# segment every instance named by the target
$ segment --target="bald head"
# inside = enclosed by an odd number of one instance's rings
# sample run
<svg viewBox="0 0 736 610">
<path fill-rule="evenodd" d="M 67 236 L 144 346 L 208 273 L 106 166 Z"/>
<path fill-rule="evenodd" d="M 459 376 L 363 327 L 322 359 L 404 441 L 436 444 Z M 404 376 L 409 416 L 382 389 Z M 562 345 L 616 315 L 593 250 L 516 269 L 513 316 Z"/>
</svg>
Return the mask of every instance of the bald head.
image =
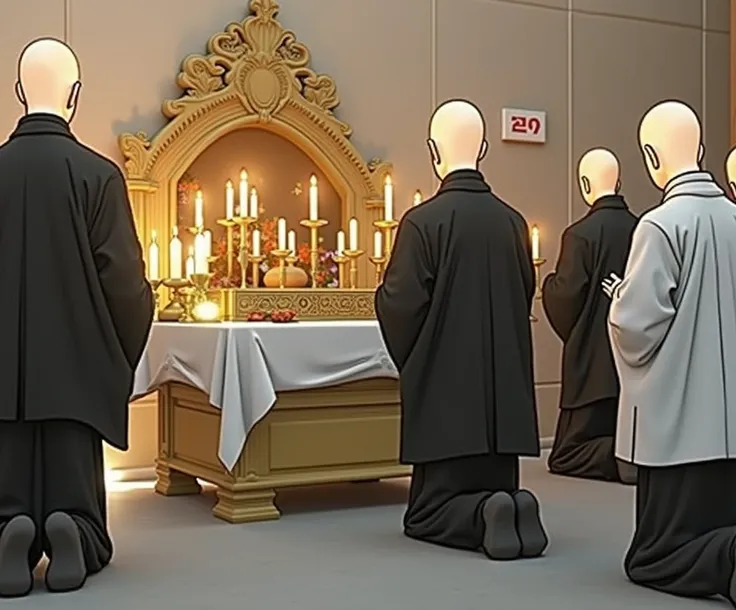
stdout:
<svg viewBox="0 0 736 610">
<path fill-rule="evenodd" d="M 704 152 L 700 121 L 695 111 L 686 104 L 678 101 L 668 101 L 658 104 L 648 111 L 641 121 L 639 129 L 639 141 L 650 176 L 657 187 L 663 189 L 669 181 L 686 172 L 699 171 Z"/>
<path fill-rule="evenodd" d="M 620 170 L 619 161 L 613 152 L 604 148 L 597 148 L 589 151 L 583 155 L 579 162 L 578 171 L 579 182 L 582 194 L 588 205 L 592 205 L 599 199 L 604 196 L 616 194 L 619 190 Z"/>
<path fill-rule="evenodd" d="M 16 85 L 16 94 L 26 109 L 26 114 L 47 113 L 58 115 L 68 121 L 72 119 L 75 111 L 80 87 L 80 67 L 76 56 L 70 47 L 57 39 L 45 38 L 34 41 L 25 47 L 18 61 L 18 81 Z"/>
<path fill-rule="evenodd" d="M 734 198 L 736 198 L 736 148 L 733 148 L 729 154 L 726 161 L 726 173 L 729 186 Z"/>
<path fill-rule="evenodd" d="M 477 169 L 479 161 L 485 156 L 487 149 L 487 143 L 485 139 L 485 122 L 479 109 L 473 104 L 464 100 L 451 100 L 440 105 L 433 114 L 430 124 L 429 145 L 436 175 L 441 179 L 451 172 L 461 169 Z"/>
</svg>

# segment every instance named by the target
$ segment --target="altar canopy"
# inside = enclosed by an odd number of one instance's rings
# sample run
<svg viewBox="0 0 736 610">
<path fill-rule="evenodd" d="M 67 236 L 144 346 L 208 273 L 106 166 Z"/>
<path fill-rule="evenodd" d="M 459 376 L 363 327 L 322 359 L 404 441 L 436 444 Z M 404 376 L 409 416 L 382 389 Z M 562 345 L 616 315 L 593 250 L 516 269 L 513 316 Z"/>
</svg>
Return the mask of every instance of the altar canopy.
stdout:
<svg viewBox="0 0 736 610">
<path fill-rule="evenodd" d="M 375 378 L 398 378 L 398 373 L 386 350 L 376 321 L 324 322 L 304 322 L 294 324 L 250 323 L 196 324 L 160 323 L 154 324 L 145 353 L 136 373 L 134 399 L 140 398 L 168 382 L 177 382 L 197 388 L 209 396 L 210 403 L 221 411 L 219 458 L 230 472 L 239 459 L 249 432 L 274 406 L 277 392 L 329 387 L 354 381 Z"/>
</svg>

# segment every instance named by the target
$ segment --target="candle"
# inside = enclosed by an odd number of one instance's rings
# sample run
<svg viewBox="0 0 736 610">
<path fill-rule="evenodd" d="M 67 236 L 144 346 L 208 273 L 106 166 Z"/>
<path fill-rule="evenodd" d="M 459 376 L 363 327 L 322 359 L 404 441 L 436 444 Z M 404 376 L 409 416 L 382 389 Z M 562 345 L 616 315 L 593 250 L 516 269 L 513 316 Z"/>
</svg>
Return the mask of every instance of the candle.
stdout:
<svg viewBox="0 0 736 610">
<path fill-rule="evenodd" d="M 384 192 L 384 216 L 385 220 L 389 221 L 393 220 L 393 187 L 391 177 L 390 175 L 387 175 L 385 179 Z"/>
<path fill-rule="evenodd" d="M 157 241 L 157 234 L 154 229 L 151 233 L 151 242 L 149 248 L 149 279 L 155 281 L 159 280 L 159 247 Z"/>
<path fill-rule="evenodd" d="M 258 209 L 259 207 L 258 200 L 258 196 L 257 192 L 255 188 L 252 188 L 250 196 L 250 207 L 249 214 L 251 218 L 258 218 L 259 213 Z"/>
<path fill-rule="evenodd" d="M 185 268 L 186 272 L 186 277 L 188 278 L 195 273 L 195 265 L 194 250 L 191 246 L 188 252 L 188 256 L 186 260 Z"/>
<path fill-rule="evenodd" d="M 345 232 L 341 230 L 337 232 L 337 240 L 336 253 L 338 256 L 342 256 L 344 252 L 345 248 Z"/>
<path fill-rule="evenodd" d="M 532 256 L 535 261 L 540 259 L 540 238 L 538 226 L 534 225 L 531 230 Z"/>
<path fill-rule="evenodd" d="M 296 235 L 294 230 L 290 230 L 288 233 L 288 249 L 294 256 L 296 252 Z"/>
<path fill-rule="evenodd" d="M 318 192 L 317 179 L 315 175 L 312 175 L 310 179 L 309 196 L 309 221 L 315 221 L 319 219 L 318 202 Z"/>
<path fill-rule="evenodd" d="M 417 190 L 414 195 L 413 200 L 413 204 L 414 206 L 419 205 L 422 201 L 422 194 L 420 190 Z"/>
<path fill-rule="evenodd" d="M 247 218 L 248 210 L 248 175 L 245 169 L 242 169 L 240 173 L 239 196 L 239 209 L 240 217 Z"/>
<path fill-rule="evenodd" d="M 278 218 L 278 250 L 285 251 L 287 246 L 286 237 L 287 232 L 286 229 L 286 220 L 283 218 Z"/>
<path fill-rule="evenodd" d="M 208 258 L 212 256 L 212 234 L 210 230 L 206 230 L 203 234 L 205 239 L 205 247 L 206 257 Z"/>
<path fill-rule="evenodd" d="M 261 237 L 259 229 L 255 229 L 252 233 L 252 255 L 255 257 L 260 257 L 261 249 Z"/>
<path fill-rule="evenodd" d="M 195 197 L 195 208 L 194 225 L 197 229 L 204 227 L 203 196 L 201 190 L 197 190 Z"/>
<path fill-rule="evenodd" d="M 178 227 L 174 226 L 172 230 L 172 238 L 169 245 L 169 257 L 170 261 L 169 275 L 170 279 L 182 279 L 182 244 L 178 236 Z"/>
<path fill-rule="evenodd" d="M 207 247 L 206 238 L 203 233 L 199 233 L 195 236 L 194 245 L 194 272 L 198 274 L 203 274 L 208 272 Z"/>
<path fill-rule="evenodd" d="M 234 215 L 234 190 L 232 182 L 229 179 L 226 184 L 226 219 L 231 220 Z"/>
<path fill-rule="evenodd" d="M 356 218 L 351 218 L 349 222 L 349 249 L 352 251 L 356 251 L 358 248 L 358 222 Z"/>
<path fill-rule="evenodd" d="M 383 254 L 382 241 L 382 235 L 380 231 L 376 231 L 374 234 L 374 251 L 373 256 L 376 258 L 381 258 Z"/>
</svg>

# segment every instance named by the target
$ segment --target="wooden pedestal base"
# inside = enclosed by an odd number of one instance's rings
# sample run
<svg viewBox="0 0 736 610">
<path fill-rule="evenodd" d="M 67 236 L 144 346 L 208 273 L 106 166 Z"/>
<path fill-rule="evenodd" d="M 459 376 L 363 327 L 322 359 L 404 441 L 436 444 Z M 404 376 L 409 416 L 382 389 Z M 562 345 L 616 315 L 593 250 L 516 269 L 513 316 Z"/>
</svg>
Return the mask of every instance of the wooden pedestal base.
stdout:
<svg viewBox="0 0 736 610">
<path fill-rule="evenodd" d="M 274 502 L 278 488 L 355 481 L 368 481 L 410 475 L 410 467 L 399 464 L 400 424 L 398 381 L 390 379 L 371 379 L 329 388 L 279 393 L 276 404 L 266 417 L 252 429 L 241 456 L 232 472 L 227 472 L 218 459 L 220 411 L 210 405 L 205 394 L 193 388 L 175 383 L 166 384 L 159 392 L 159 451 L 156 492 L 169 496 L 196 494 L 202 490 L 197 479 L 217 485 L 217 503 L 213 510 L 215 516 L 232 523 L 241 523 L 279 519 L 280 513 Z"/>
</svg>

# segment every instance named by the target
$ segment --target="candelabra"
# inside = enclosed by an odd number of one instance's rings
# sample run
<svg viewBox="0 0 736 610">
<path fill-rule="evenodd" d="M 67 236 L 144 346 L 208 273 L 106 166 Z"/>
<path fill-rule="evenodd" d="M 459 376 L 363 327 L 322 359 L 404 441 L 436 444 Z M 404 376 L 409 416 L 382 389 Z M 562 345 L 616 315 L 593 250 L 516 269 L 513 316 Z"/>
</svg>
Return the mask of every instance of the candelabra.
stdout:
<svg viewBox="0 0 736 610">
<path fill-rule="evenodd" d="M 233 254 L 234 229 L 237 224 L 233 218 L 225 218 L 217 221 L 218 224 L 225 227 L 226 233 L 227 253 L 226 257 L 227 271 L 227 277 L 229 278 L 232 276 L 234 259 Z"/>
<path fill-rule="evenodd" d="M 260 283 L 260 265 L 265 260 L 265 256 L 249 254 L 246 254 L 241 263 L 244 270 L 249 262 L 251 266 L 252 286 L 257 289 Z"/>
<path fill-rule="evenodd" d="M 349 261 L 349 286 L 352 290 L 357 288 L 357 261 L 365 252 L 361 250 L 345 250 L 343 254 Z"/>
<path fill-rule="evenodd" d="M 334 262 L 338 265 L 338 276 L 339 288 L 344 289 L 346 286 L 346 279 L 348 267 L 348 264 L 350 260 L 347 256 L 345 256 L 344 252 L 336 253 L 333 258 Z"/>
<path fill-rule="evenodd" d="M 240 247 L 241 275 L 241 287 L 245 289 L 247 285 L 246 276 L 246 265 L 242 263 L 248 260 L 247 239 L 247 231 L 248 227 L 256 222 L 258 218 L 252 217 L 235 217 L 232 221 L 239 227 Z"/>
<path fill-rule="evenodd" d="M 159 312 L 158 317 L 159 321 L 164 322 L 178 322 L 185 318 L 187 314 L 185 290 L 192 285 L 190 280 L 182 278 L 170 278 L 162 281 L 161 283 L 172 291 L 169 303 Z"/>
<path fill-rule="evenodd" d="M 541 284 L 541 267 L 546 263 L 546 259 L 540 258 L 533 258 L 534 271 L 535 291 L 534 299 L 539 301 L 542 297 Z M 530 314 L 530 321 L 534 322 L 538 322 L 538 318 L 534 315 L 533 310 Z"/>
<path fill-rule="evenodd" d="M 310 261 L 312 288 L 317 288 L 316 278 L 319 253 L 319 229 L 327 225 L 329 221 L 322 219 L 307 219 L 300 221 L 300 225 L 309 229 L 310 235 Z"/>
<path fill-rule="evenodd" d="M 385 265 L 387 260 L 385 256 L 373 256 L 369 258 L 370 262 L 374 265 L 375 269 L 375 278 L 376 286 L 378 286 L 381 282 Z"/>
<path fill-rule="evenodd" d="M 382 239 L 384 251 L 384 258 L 387 259 L 390 257 L 393 244 L 393 233 L 399 223 L 395 220 L 391 219 L 381 219 L 373 222 L 373 226 L 380 230 L 382 233 L 383 239 Z"/>
<path fill-rule="evenodd" d="M 190 276 L 192 286 L 191 295 L 191 302 L 190 317 L 197 322 L 215 322 L 219 321 L 219 306 L 209 299 L 208 292 L 209 283 L 212 276 L 210 273 L 195 273 Z"/>
<path fill-rule="evenodd" d="M 281 250 L 282 249 L 272 250 L 271 254 L 277 258 L 279 263 L 279 288 L 283 289 L 285 286 L 285 274 L 286 264 L 287 258 L 291 257 L 291 251 L 287 249 Z"/>
</svg>

